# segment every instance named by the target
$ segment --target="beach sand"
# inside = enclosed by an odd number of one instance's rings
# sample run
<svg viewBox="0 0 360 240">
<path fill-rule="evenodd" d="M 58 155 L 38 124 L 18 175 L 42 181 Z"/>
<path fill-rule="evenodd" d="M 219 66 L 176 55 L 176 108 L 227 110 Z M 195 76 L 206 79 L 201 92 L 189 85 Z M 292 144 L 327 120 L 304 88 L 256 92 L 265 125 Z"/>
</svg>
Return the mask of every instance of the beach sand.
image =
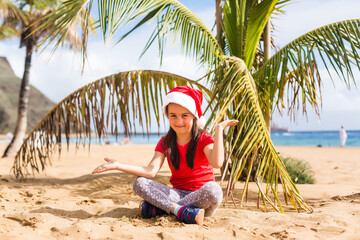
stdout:
<svg viewBox="0 0 360 240">
<path fill-rule="evenodd" d="M 60 161 L 55 155 L 52 160 L 52 166 L 48 166 L 45 171 L 21 183 L 17 182 L 10 171 L 13 160 L 0 158 L 0 239 L 170 239 L 329 239 L 359 239 L 360 233 L 360 162 L 360 148 L 276 147 L 281 155 L 295 157 L 309 162 L 315 174 L 316 184 L 310 185 L 296 185 L 306 201 L 313 209 L 313 213 L 296 213 L 290 205 L 286 214 L 272 212 L 264 212 L 256 208 L 257 188 L 253 183 L 250 184 L 248 198 L 241 208 L 230 201 L 225 206 L 221 206 L 213 216 L 205 219 L 204 226 L 188 225 L 178 222 L 174 216 L 164 216 L 154 219 L 142 219 L 137 217 L 138 205 L 141 199 L 131 191 L 134 177 L 120 172 L 113 172 L 94 175 L 89 174 L 95 167 L 103 162 L 104 155 L 129 164 L 146 165 L 153 155 L 154 146 L 138 145 L 117 146 L 111 145 L 93 145 L 90 152 L 80 149 L 75 156 L 72 146 L 69 153 L 63 150 Z M 170 172 L 165 163 L 155 180 L 168 184 Z M 239 182 L 234 195 L 238 206 L 243 184 Z M 6 146 L 3 142 L 0 146 L 1 153 Z M 215 173 L 219 180 L 219 172 Z"/>
</svg>

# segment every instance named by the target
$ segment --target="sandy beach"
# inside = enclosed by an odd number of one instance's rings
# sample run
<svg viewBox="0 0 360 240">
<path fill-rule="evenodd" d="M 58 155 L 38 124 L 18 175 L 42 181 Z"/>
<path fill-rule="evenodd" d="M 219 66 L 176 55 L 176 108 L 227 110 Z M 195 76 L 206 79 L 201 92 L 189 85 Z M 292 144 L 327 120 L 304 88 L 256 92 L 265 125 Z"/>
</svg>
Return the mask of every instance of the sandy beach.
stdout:
<svg viewBox="0 0 360 240">
<path fill-rule="evenodd" d="M 203 227 L 179 223 L 174 216 L 164 216 L 154 219 L 142 219 L 137 216 L 138 206 L 141 199 L 131 191 L 134 177 L 120 172 L 114 172 L 95 175 L 90 174 L 94 167 L 102 163 L 105 156 L 127 163 L 146 165 L 153 155 L 154 146 L 148 145 L 106 146 L 92 145 L 91 151 L 80 149 L 76 155 L 72 146 L 69 152 L 63 151 L 60 160 L 54 155 L 51 165 L 43 172 L 21 183 L 17 182 L 10 171 L 13 159 L 0 159 L 0 239 L 170 239 L 317 239 L 360 239 L 360 185 L 358 177 L 360 176 L 360 148 L 276 147 L 282 156 L 289 156 L 308 161 L 313 168 L 316 183 L 311 185 L 297 185 L 306 202 L 314 209 L 314 213 L 296 213 L 289 205 L 287 214 L 272 212 L 264 212 L 256 208 L 257 189 L 256 185 L 250 184 L 248 201 L 241 208 L 230 201 L 219 208 L 215 215 L 206 219 Z M 155 180 L 168 184 L 170 172 L 165 163 Z M 238 204 L 243 184 L 239 182 L 235 194 Z M 1 142 L 0 150 L 2 153 L 6 145 Z M 217 180 L 221 174 L 216 172 Z"/>
</svg>

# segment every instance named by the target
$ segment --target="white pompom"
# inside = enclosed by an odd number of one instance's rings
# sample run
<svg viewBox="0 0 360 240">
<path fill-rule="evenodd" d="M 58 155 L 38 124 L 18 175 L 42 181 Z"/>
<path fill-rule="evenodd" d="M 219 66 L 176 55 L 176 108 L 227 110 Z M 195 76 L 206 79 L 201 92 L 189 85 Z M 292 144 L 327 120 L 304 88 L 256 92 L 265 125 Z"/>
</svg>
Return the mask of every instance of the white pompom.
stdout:
<svg viewBox="0 0 360 240">
<path fill-rule="evenodd" d="M 197 125 L 199 128 L 203 128 L 205 125 L 207 120 L 206 119 L 204 116 L 201 116 L 200 119 L 197 120 Z"/>
</svg>

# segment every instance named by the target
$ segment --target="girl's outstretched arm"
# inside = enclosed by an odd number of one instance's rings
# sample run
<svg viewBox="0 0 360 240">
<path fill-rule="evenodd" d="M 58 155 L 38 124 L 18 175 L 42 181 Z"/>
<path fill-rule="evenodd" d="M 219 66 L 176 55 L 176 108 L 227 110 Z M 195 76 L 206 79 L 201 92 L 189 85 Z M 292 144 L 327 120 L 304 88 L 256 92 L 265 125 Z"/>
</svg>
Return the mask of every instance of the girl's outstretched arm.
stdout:
<svg viewBox="0 0 360 240">
<path fill-rule="evenodd" d="M 127 164 L 122 163 L 118 162 L 115 160 L 107 158 L 103 159 L 107 162 L 95 168 L 92 172 L 92 174 L 99 173 L 111 170 L 119 170 L 136 176 L 140 176 L 148 178 L 154 178 L 162 166 L 164 162 L 165 156 L 163 153 L 155 151 L 155 152 L 154 156 L 150 162 L 146 167 Z"/>
<path fill-rule="evenodd" d="M 215 126 L 215 129 L 214 144 L 210 144 L 208 145 L 204 148 L 204 152 L 210 164 L 213 168 L 221 168 L 223 164 L 224 160 L 224 155 L 223 136 L 223 132 L 226 127 L 236 125 L 238 122 L 238 120 L 225 120 Z"/>
</svg>

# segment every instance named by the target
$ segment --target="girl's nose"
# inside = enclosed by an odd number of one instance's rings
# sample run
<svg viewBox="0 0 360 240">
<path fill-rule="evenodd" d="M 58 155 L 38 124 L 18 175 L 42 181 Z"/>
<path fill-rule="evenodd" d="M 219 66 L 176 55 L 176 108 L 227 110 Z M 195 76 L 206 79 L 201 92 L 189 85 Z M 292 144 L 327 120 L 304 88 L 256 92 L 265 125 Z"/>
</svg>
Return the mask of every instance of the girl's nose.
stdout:
<svg viewBox="0 0 360 240">
<path fill-rule="evenodd" d="M 180 117 L 178 118 L 176 118 L 176 123 L 182 123 L 182 118 Z"/>
</svg>

